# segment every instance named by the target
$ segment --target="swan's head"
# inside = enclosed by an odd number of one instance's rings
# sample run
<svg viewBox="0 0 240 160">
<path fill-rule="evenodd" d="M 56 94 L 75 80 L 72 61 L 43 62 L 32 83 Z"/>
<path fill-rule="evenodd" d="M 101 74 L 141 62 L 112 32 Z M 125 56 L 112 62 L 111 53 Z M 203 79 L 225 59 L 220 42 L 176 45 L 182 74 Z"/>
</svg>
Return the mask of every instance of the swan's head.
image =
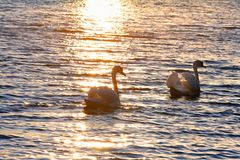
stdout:
<svg viewBox="0 0 240 160">
<path fill-rule="evenodd" d="M 203 61 L 197 60 L 193 62 L 193 66 L 194 68 L 201 67 L 206 67 L 203 65 Z"/>
<path fill-rule="evenodd" d="M 125 76 L 127 75 L 123 72 L 123 68 L 120 66 L 114 66 L 112 70 L 112 73 L 116 73 L 114 74 L 119 73 L 123 75 Z"/>
</svg>

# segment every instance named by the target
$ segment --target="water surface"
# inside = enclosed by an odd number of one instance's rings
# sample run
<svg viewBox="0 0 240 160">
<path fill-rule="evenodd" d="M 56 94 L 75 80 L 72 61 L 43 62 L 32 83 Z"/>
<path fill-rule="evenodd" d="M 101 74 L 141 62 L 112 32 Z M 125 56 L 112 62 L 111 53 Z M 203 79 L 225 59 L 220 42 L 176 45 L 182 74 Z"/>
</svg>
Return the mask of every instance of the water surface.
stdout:
<svg viewBox="0 0 240 160">
<path fill-rule="evenodd" d="M 240 159 L 240 132 L 239 128 L 240 112 L 240 61 L 239 57 L 240 45 L 240 2 L 235 0 L 223 1 L 187 1 L 177 2 L 173 1 L 137 0 L 46 0 L 35 2 L 28 0 L 16 1 L 2 0 L 0 4 L 0 127 L 0 159 L 146 159 Z M 122 107 L 112 113 L 95 115 L 85 113 L 83 109 L 84 105 L 83 101 L 90 87 L 104 85 L 112 88 L 110 73 L 113 65 L 121 65 L 126 73 L 127 77 L 118 76 Z M 202 94 L 198 99 L 171 99 L 165 83 L 171 69 L 185 69 L 192 70 L 192 62 L 197 59 L 203 60 L 207 68 L 199 70 Z"/>
</svg>

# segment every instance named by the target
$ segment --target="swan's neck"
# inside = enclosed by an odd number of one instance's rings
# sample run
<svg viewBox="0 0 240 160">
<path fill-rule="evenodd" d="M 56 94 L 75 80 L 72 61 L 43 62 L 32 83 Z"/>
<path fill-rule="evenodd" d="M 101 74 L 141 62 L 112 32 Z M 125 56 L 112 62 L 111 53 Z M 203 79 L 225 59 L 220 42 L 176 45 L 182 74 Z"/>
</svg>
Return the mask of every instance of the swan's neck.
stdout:
<svg viewBox="0 0 240 160">
<path fill-rule="evenodd" d="M 116 73 L 114 72 L 112 72 L 112 80 L 114 91 L 119 95 L 118 87 L 116 77 Z"/>
<path fill-rule="evenodd" d="M 198 71 L 196 66 L 193 67 L 193 68 L 195 76 L 198 82 L 199 85 L 199 78 Z"/>
</svg>

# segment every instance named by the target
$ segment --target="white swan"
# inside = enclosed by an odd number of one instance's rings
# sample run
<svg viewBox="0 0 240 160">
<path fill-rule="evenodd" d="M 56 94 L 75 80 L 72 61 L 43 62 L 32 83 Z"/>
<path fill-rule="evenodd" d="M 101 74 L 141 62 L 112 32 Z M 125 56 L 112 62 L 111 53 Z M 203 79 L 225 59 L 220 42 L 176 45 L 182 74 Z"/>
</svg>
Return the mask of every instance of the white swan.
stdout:
<svg viewBox="0 0 240 160">
<path fill-rule="evenodd" d="M 193 68 L 195 76 L 192 74 L 186 71 L 182 70 L 176 70 L 168 77 L 167 82 L 167 87 L 170 88 L 170 93 L 172 97 L 187 96 L 196 97 L 200 95 L 200 86 L 198 72 L 197 68 L 200 67 L 204 67 L 203 62 L 198 60 L 193 62 Z"/>
<path fill-rule="evenodd" d="M 88 97 L 85 100 L 86 106 L 90 108 L 97 108 L 101 107 L 106 108 L 115 108 L 120 106 L 120 102 L 118 88 L 116 77 L 117 73 L 119 73 L 125 76 L 127 75 L 123 72 L 123 68 L 120 66 L 114 66 L 112 69 L 112 81 L 114 90 L 111 89 L 105 86 L 103 87 L 94 87 L 90 89 L 88 93 Z"/>
</svg>

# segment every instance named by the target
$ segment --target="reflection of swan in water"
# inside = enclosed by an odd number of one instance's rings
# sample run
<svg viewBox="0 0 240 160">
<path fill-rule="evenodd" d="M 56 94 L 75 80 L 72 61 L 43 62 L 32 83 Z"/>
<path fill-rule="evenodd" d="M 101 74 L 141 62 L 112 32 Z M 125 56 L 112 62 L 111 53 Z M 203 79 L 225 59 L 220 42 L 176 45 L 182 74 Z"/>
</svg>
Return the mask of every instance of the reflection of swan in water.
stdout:
<svg viewBox="0 0 240 160">
<path fill-rule="evenodd" d="M 167 87 L 170 88 L 170 93 L 172 97 L 186 96 L 195 97 L 196 97 L 200 95 L 200 88 L 198 72 L 197 68 L 200 67 L 204 67 L 203 62 L 198 60 L 193 62 L 193 68 L 195 76 L 192 74 L 186 71 L 180 70 L 176 70 L 168 77 L 167 82 Z"/>
<path fill-rule="evenodd" d="M 112 70 L 112 81 L 114 89 L 114 91 L 111 89 L 107 87 L 94 87 L 90 89 L 88 93 L 88 97 L 85 100 L 86 105 L 87 107 L 92 109 L 99 108 L 107 109 L 116 108 L 120 106 L 120 102 L 118 89 L 116 77 L 116 74 L 119 73 L 125 76 L 126 76 L 124 72 L 123 74 L 123 68 L 120 66 L 114 66 Z"/>
</svg>

